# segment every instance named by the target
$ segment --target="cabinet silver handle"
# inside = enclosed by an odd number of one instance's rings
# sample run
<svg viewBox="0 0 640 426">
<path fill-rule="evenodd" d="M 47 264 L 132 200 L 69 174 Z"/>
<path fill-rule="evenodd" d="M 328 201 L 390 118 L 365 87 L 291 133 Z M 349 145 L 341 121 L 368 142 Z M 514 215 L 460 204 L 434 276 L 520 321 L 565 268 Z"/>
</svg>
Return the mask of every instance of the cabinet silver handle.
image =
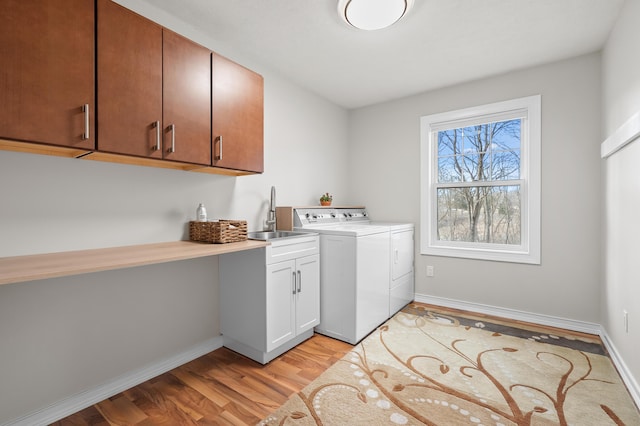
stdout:
<svg viewBox="0 0 640 426">
<path fill-rule="evenodd" d="M 301 271 L 299 270 L 297 271 L 298 277 L 298 283 L 297 292 L 300 293 L 301 293 Z"/>
<path fill-rule="evenodd" d="M 292 273 L 293 277 L 293 290 L 292 294 L 295 295 L 296 293 L 296 273 L 295 271 Z"/>
<path fill-rule="evenodd" d="M 161 130 L 160 121 L 155 121 L 152 125 L 156 130 L 156 143 L 154 147 L 152 148 L 155 152 L 161 150 Z"/>
<path fill-rule="evenodd" d="M 168 150 L 169 153 L 175 153 L 175 128 L 176 128 L 175 124 L 171 124 L 169 127 L 170 131 L 172 135 L 171 142 L 171 146 Z"/>
<path fill-rule="evenodd" d="M 82 108 L 82 112 L 84 113 L 84 132 L 82 136 L 83 141 L 84 140 L 88 140 L 90 137 L 90 109 L 89 104 L 84 104 Z"/>
<path fill-rule="evenodd" d="M 223 159 L 223 139 L 222 134 L 220 137 L 219 135 L 216 139 L 219 143 L 219 153 L 214 159 L 218 161 Z"/>
</svg>

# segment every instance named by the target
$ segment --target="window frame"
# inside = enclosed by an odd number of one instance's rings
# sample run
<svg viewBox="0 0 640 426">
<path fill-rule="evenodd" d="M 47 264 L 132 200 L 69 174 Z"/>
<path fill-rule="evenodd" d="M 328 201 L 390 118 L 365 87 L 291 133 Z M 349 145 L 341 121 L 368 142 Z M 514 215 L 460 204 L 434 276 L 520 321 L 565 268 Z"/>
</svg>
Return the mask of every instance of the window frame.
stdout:
<svg viewBox="0 0 640 426">
<path fill-rule="evenodd" d="M 541 95 L 531 96 L 420 117 L 421 139 L 421 215 L 421 238 L 420 247 L 422 255 L 430 255 L 533 264 L 540 264 L 541 149 Z M 521 207 L 521 240 L 519 245 L 452 241 L 437 241 L 437 188 L 472 186 L 490 186 L 494 187 L 508 185 L 514 180 L 443 183 L 438 184 L 438 132 L 472 125 L 517 118 L 521 118 L 520 178 L 515 181 L 520 185 Z"/>
</svg>

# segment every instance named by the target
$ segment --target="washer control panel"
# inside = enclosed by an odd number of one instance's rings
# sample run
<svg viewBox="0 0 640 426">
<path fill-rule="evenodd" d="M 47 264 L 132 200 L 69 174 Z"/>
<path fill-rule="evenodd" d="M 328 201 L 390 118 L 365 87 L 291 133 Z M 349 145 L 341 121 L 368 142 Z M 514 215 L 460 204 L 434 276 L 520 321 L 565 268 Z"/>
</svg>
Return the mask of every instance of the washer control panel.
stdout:
<svg viewBox="0 0 640 426">
<path fill-rule="evenodd" d="M 302 208 L 300 209 L 294 209 L 294 227 L 303 227 L 311 225 L 325 225 L 353 222 L 369 222 L 368 214 L 364 208 L 336 208 L 332 209 L 322 208 Z"/>
</svg>

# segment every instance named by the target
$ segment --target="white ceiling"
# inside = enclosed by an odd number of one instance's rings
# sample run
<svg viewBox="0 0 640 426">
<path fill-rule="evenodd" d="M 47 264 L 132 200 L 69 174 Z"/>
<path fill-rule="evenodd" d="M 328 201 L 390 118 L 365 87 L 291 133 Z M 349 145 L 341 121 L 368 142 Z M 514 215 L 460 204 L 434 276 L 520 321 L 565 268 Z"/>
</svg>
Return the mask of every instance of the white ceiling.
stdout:
<svg viewBox="0 0 640 426">
<path fill-rule="evenodd" d="M 505 72 L 597 51 L 603 46 L 625 0 L 416 0 L 412 11 L 396 25 L 387 29 L 369 32 L 352 29 L 338 18 L 336 0 L 148 0 L 151 4 L 175 16 L 216 40 L 220 40 L 278 71 L 294 82 L 346 108 L 355 108 Z"/>
</svg>

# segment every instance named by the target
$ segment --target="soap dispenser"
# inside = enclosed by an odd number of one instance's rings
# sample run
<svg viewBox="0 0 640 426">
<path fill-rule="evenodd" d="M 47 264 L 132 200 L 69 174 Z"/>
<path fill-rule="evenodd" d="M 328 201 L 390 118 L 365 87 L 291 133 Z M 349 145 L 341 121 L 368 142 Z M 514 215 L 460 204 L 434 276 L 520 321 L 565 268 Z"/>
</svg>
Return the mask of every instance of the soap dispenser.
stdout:
<svg viewBox="0 0 640 426">
<path fill-rule="evenodd" d="M 207 220 L 207 214 L 206 209 L 203 203 L 200 203 L 197 208 L 197 213 L 196 215 L 197 221 L 202 222 L 206 222 Z"/>
</svg>

